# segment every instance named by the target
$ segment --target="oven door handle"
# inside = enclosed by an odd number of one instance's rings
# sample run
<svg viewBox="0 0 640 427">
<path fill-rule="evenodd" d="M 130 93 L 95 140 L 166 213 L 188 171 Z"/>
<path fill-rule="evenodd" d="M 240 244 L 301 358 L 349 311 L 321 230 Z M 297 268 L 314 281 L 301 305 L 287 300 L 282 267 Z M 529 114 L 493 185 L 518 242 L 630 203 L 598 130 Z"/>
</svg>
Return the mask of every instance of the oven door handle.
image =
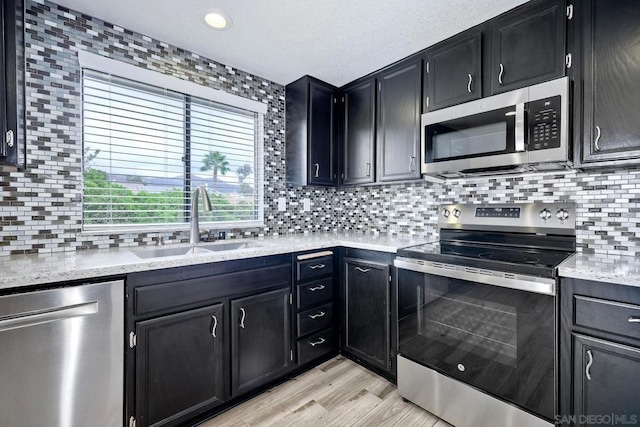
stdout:
<svg viewBox="0 0 640 427">
<path fill-rule="evenodd" d="M 554 279 L 489 271 L 483 273 L 478 269 L 441 263 L 436 263 L 425 261 L 424 262 L 401 257 L 397 257 L 394 262 L 394 266 L 401 269 L 405 269 L 432 275 L 446 277 L 514 289 L 548 295 L 555 296 L 556 292 L 556 287 Z"/>
</svg>

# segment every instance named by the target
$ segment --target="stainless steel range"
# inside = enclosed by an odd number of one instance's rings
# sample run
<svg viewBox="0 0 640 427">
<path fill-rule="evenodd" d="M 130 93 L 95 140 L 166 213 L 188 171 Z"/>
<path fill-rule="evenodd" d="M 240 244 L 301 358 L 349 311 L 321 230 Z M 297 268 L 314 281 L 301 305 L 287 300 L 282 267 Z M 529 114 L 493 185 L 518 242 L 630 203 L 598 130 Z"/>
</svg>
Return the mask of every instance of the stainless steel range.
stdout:
<svg viewBox="0 0 640 427">
<path fill-rule="evenodd" d="M 395 265 L 398 269 L 398 387 L 400 395 L 458 427 L 509 426 L 551 426 L 556 410 L 556 367 L 557 363 L 556 308 L 557 266 L 575 251 L 575 207 L 572 203 L 535 204 L 472 205 L 452 205 L 441 208 L 439 221 L 440 241 L 399 250 Z"/>
</svg>

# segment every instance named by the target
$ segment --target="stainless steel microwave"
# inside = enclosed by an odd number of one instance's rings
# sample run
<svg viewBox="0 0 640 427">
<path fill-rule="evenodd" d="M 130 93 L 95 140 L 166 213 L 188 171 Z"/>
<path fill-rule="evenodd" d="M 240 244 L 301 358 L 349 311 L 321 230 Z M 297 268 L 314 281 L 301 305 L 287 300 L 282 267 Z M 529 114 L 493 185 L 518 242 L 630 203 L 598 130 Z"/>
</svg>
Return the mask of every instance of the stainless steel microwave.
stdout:
<svg viewBox="0 0 640 427">
<path fill-rule="evenodd" d="M 568 129 L 569 113 L 569 80 L 565 77 L 536 85 L 423 114 L 421 118 L 422 174 L 445 177 L 513 171 L 556 169 L 569 166 L 570 159 Z"/>
</svg>

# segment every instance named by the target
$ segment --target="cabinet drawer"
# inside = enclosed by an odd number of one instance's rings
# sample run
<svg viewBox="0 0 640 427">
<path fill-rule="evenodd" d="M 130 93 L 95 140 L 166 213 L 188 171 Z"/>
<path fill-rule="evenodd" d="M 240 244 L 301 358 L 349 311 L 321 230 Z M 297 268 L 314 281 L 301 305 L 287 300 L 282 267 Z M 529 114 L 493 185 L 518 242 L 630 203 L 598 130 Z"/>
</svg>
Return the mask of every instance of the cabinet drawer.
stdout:
<svg viewBox="0 0 640 427">
<path fill-rule="evenodd" d="M 640 339 L 640 306 L 636 305 L 578 295 L 574 295 L 574 302 L 575 312 L 574 325 L 602 331 L 622 336 L 636 339 Z"/>
<path fill-rule="evenodd" d="M 296 277 L 297 281 L 303 281 L 331 275 L 333 272 L 333 256 L 324 256 L 296 262 Z"/>
<path fill-rule="evenodd" d="M 303 336 L 314 331 L 323 329 L 331 326 L 333 318 L 332 302 L 297 314 L 297 337 Z"/>
<path fill-rule="evenodd" d="M 298 362 L 300 366 L 326 354 L 334 349 L 334 337 L 333 330 L 329 329 L 305 338 L 297 341 Z"/>
<path fill-rule="evenodd" d="M 333 277 L 323 279 L 310 282 L 303 285 L 298 285 L 297 291 L 297 305 L 298 309 L 304 309 L 314 305 L 332 300 L 333 294 L 332 286 L 333 282 Z"/>
</svg>

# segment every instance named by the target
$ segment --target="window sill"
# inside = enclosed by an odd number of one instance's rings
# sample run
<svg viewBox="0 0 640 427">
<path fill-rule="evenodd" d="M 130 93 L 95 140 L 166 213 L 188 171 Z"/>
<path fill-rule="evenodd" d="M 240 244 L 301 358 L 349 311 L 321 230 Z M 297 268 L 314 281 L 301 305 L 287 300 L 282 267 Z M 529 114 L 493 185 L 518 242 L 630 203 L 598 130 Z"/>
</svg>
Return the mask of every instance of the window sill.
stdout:
<svg viewBox="0 0 640 427">
<path fill-rule="evenodd" d="M 143 233 L 154 234 L 158 234 L 176 232 L 189 232 L 190 228 L 190 223 L 172 224 L 152 226 L 149 225 L 145 226 L 128 226 L 124 225 L 112 226 L 107 225 L 101 226 L 91 226 L 90 228 L 84 229 L 78 234 L 81 236 L 96 236 L 118 234 L 138 234 Z M 234 230 L 252 228 L 263 228 L 266 224 L 261 221 L 248 221 L 244 222 L 231 222 L 225 223 L 221 222 L 215 223 L 200 222 L 200 230 Z"/>
</svg>

